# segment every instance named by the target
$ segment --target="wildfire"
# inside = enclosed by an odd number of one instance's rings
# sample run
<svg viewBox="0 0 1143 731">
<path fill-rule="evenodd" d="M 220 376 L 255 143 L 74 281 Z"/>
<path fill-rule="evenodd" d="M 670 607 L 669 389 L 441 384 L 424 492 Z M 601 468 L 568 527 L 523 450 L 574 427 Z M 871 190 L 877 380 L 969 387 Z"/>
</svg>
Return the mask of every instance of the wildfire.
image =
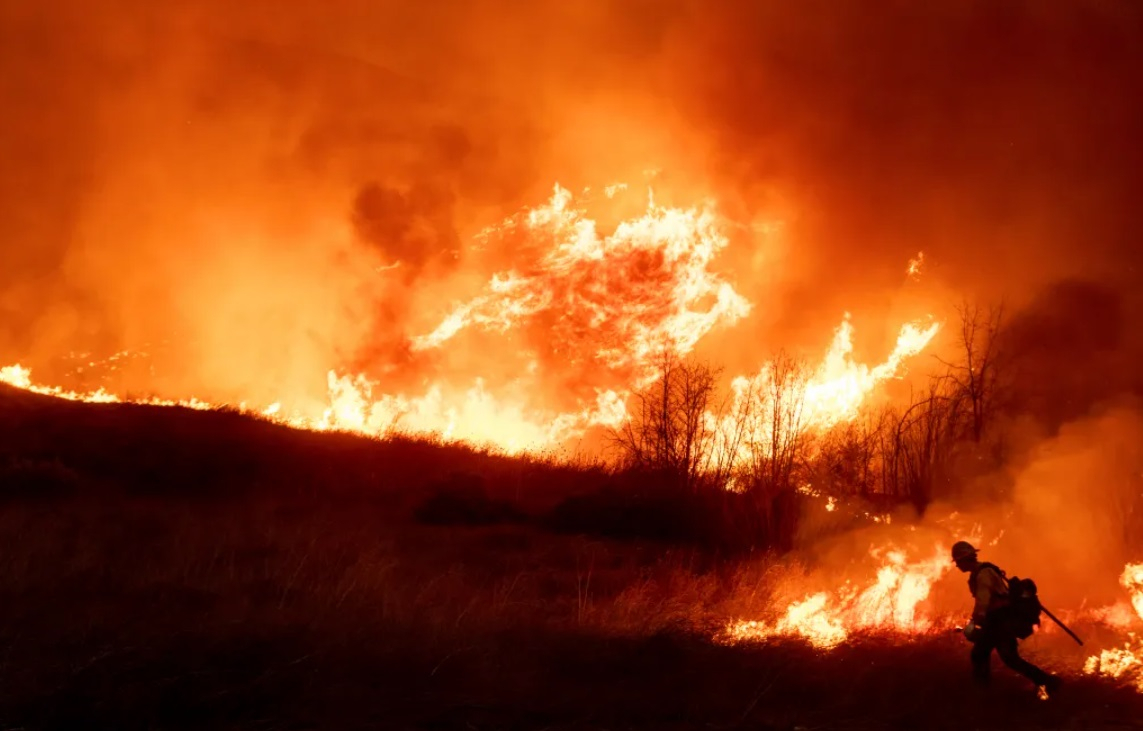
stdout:
<svg viewBox="0 0 1143 731">
<path fill-rule="evenodd" d="M 836 592 L 821 591 L 808 595 L 805 599 L 791 603 L 777 622 L 735 620 L 726 627 L 721 639 L 726 642 L 761 641 L 775 637 L 802 637 L 818 649 L 829 649 L 843 642 L 854 632 L 924 633 L 932 629 L 933 621 L 918 610 L 928 597 L 933 583 L 944 575 L 951 566 L 946 548 L 937 544 L 930 558 L 910 562 L 905 551 L 894 547 L 872 547 L 869 554 L 880 563 L 874 579 L 861 589 L 848 582 Z"/>
<path fill-rule="evenodd" d="M 906 359 L 922 351 L 939 331 L 941 323 L 907 323 L 900 329 L 894 350 L 883 363 L 872 367 L 853 361 L 853 328 L 848 314 L 835 332 L 830 348 L 819 366 L 808 374 L 792 364 L 768 363 L 753 377 L 740 376 L 732 381 L 733 405 L 720 419 L 708 414 L 708 419 L 721 444 L 730 446 L 736 463 L 745 464 L 759 454 L 768 455 L 781 448 L 781 442 L 804 432 L 822 432 L 856 417 L 863 402 L 878 384 L 897 375 Z"/>
<path fill-rule="evenodd" d="M 921 352 L 938 332 L 940 324 L 934 322 L 923 328 L 919 323 L 907 323 L 900 330 L 894 350 L 884 362 L 872 368 L 852 362 L 853 328 L 848 315 L 837 330 L 829 351 L 815 375 L 805 387 L 804 419 L 807 424 L 815 428 L 824 429 L 853 418 L 864 400 L 877 384 L 897 374 L 904 360 Z"/>
<path fill-rule="evenodd" d="M 507 237 L 517 257 L 512 268 L 494 273 L 476 295 L 452 305 L 429 331 L 407 337 L 410 352 L 424 354 L 447 351 L 463 338 L 477 336 L 483 349 L 486 339 L 508 335 L 513 346 L 503 355 L 526 360 L 514 379 L 494 382 L 484 377 L 438 378 L 416 393 L 393 393 L 365 375 L 328 370 L 325 404 L 309 411 L 292 408 L 288 393 L 266 405 L 218 404 L 195 398 L 127 397 L 102 388 L 80 391 L 34 382 L 30 369 L 18 364 L 0 367 L 0 383 L 49 397 L 95 403 L 133 403 L 207 410 L 227 406 L 297 429 L 346 431 L 378 436 L 399 433 L 423 434 L 494 446 L 509 454 L 556 448 L 596 427 L 618 427 L 628 418 L 627 397 L 656 376 L 656 359 L 665 349 L 684 357 L 714 328 L 731 326 L 749 315 L 753 307 L 712 265 L 728 244 L 719 216 L 708 207 L 684 209 L 659 206 L 650 199 L 643 215 L 621 222 L 605 236 L 567 190 L 557 185 L 549 201 L 482 232 L 481 238 Z M 941 327 L 938 322 L 910 322 L 901 326 L 893 349 L 881 364 L 869 365 L 854 361 L 854 327 L 847 312 L 821 361 L 811 370 L 791 370 L 788 363 L 772 362 L 731 381 L 732 407 L 726 415 L 705 414 L 708 423 L 724 444 L 737 443 L 740 458 L 780 430 L 823 431 L 853 419 L 878 385 L 900 374 L 906 361 L 926 349 Z M 860 631 L 914 634 L 932 631 L 937 620 L 925 608 L 932 587 L 951 567 L 945 546 L 936 544 L 928 558 L 914 559 L 896 546 L 869 548 L 877 567 L 864 583 L 844 582 L 839 589 L 805 591 L 768 620 L 730 621 L 718 638 L 725 642 L 763 641 L 775 637 L 801 637 L 819 649 L 833 648 Z M 1125 643 L 1088 658 L 1084 671 L 1131 682 L 1143 692 L 1143 642 L 1130 632 Z M 1131 602 L 1090 616 L 1125 629 L 1143 619 L 1143 563 L 1128 565 L 1120 579 Z M 559 407 L 543 401 L 544 363 L 581 370 L 584 387 Z M 116 370 L 124 359 L 144 355 L 123 351 L 98 362 L 85 353 L 76 373 L 102 365 Z M 908 263 L 908 277 L 919 279 L 925 256 L 922 251 Z M 627 189 L 617 183 L 603 189 L 609 201 Z M 843 506 L 828 496 L 823 509 L 831 513 Z M 741 420 L 748 401 L 754 405 L 752 421 Z M 783 393 L 796 395 L 795 403 L 779 404 Z M 731 474 L 727 489 L 742 489 Z M 867 516 L 887 524 L 890 516 Z M 814 495 L 811 485 L 799 489 Z"/>
<path fill-rule="evenodd" d="M 0 367 L 0 383 L 5 383 L 16 388 L 39 394 L 67 400 L 94 403 L 118 403 L 127 402 L 160 406 L 181 406 L 198 410 L 208 410 L 222 407 L 196 399 L 172 400 L 155 398 L 137 399 L 124 399 L 101 388 L 95 391 L 81 392 L 66 390 L 60 387 L 45 386 L 34 383 L 31 379 L 31 370 L 18 364 Z M 240 410 L 246 410 L 244 405 L 240 405 Z"/>
<path fill-rule="evenodd" d="M 657 206 L 650 197 L 644 215 L 620 222 L 609 235 L 602 235 L 568 190 L 556 185 L 550 200 L 481 233 L 483 243 L 500 236 L 510 242 L 517 266 L 492 275 L 480 294 L 453 306 L 429 332 L 408 338 L 412 352 L 440 351 L 467 331 L 490 337 L 506 335 L 533 345 L 504 349 L 505 358 L 524 351 L 528 359 L 512 381 L 494 383 L 480 376 L 461 383 L 444 377 L 428 384 L 421 393 L 391 393 L 365 375 L 328 371 L 326 405 L 315 410 L 290 409 L 288 393 L 266 405 L 216 404 L 197 398 L 129 398 L 103 389 L 79 391 L 34 382 L 29 369 L 16 364 L 0 369 L 0 381 L 25 390 L 69 400 L 107 403 L 124 402 L 206 409 L 228 406 L 297 428 L 348 431 L 380 436 L 393 433 L 430 434 L 449 439 L 495 446 L 508 453 L 549 450 L 600 426 L 619 426 L 627 417 L 626 402 L 631 392 L 655 377 L 655 360 L 664 347 L 686 356 L 711 329 L 732 325 L 750 313 L 751 304 L 710 267 L 728 243 L 717 214 L 707 206 L 685 209 Z M 853 327 L 847 314 L 821 364 L 806 384 L 804 413 L 807 427 L 824 428 L 853 417 L 863 400 L 878 383 L 897 374 L 904 360 L 925 348 L 940 325 L 905 324 L 887 361 L 873 367 L 853 362 Z M 586 388 L 573 394 L 572 405 L 555 408 L 541 400 L 544 373 L 537 373 L 545 359 L 563 368 L 580 368 Z M 768 364 L 754 376 L 734 379 L 735 393 L 761 388 L 774 371 Z M 618 183 L 604 189 L 609 200 L 627 189 Z M 535 353 L 535 342 L 550 343 L 548 352 Z M 126 352 L 105 360 L 109 362 L 138 354 Z"/>
<path fill-rule="evenodd" d="M 571 357 L 613 370 L 631 369 L 641 378 L 650 375 L 655 356 L 665 347 L 680 355 L 689 353 L 700 339 L 716 325 L 730 325 L 750 313 L 750 303 L 710 269 L 712 261 L 728 242 L 710 210 L 667 208 L 650 204 L 644 216 L 620 223 L 611 236 L 599 236 L 595 222 L 573 206 L 571 193 L 557 185 L 549 203 L 503 225 L 500 231 L 523 229 L 528 241 L 550 241 L 550 248 L 517 269 L 494 275 L 483 294 L 456 307 L 430 334 L 413 338 L 412 347 L 416 351 L 439 348 L 468 327 L 501 333 L 534 325 L 541 317 L 556 314 L 557 318 L 544 317 L 549 337 L 569 349 Z"/>
<path fill-rule="evenodd" d="M 1085 673 L 1102 675 L 1130 683 L 1139 691 L 1143 693 L 1143 641 L 1133 632 L 1128 632 L 1128 638 L 1121 647 L 1105 649 L 1099 654 L 1088 658 L 1084 667 Z M 1143 563 L 1127 564 L 1120 578 L 1120 584 L 1128 591 L 1131 604 L 1139 620 L 1143 620 Z"/>
</svg>

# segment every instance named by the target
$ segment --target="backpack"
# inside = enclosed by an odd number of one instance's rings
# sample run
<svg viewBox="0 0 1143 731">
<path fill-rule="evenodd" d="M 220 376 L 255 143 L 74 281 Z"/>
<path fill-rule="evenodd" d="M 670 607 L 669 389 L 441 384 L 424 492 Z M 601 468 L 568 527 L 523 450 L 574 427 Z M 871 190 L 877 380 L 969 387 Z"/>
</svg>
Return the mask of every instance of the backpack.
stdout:
<svg viewBox="0 0 1143 731">
<path fill-rule="evenodd" d="M 1042 610 L 1038 597 L 1036 584 L 1032 579 L 1013 576 L 1011 579 L 1007 579 L 1009 592 L 1011 628 L 1015 636 L 1020 639 L 1025 639 L 1033 633 L 1036 626 L 1041 624 L 1040 618 Z"/>
<path fill-rule="evenodd" d="M 1031 578 L 1008 577 L 1003 570 L 991 563 L 981 563 L 977 570 L 971 574 L 969 581 L 971 591 L 975 594 L 977 573 L 986 567 L 994 569 L 1005 580 L 1008 591 L 1009 605 L 998 610 L 998 618 L 1005 630 L 1020 640 L 1030 636 L 1041 623 L 1042 608 L 1039 601 L 1035 582 Z"/>
</svg>

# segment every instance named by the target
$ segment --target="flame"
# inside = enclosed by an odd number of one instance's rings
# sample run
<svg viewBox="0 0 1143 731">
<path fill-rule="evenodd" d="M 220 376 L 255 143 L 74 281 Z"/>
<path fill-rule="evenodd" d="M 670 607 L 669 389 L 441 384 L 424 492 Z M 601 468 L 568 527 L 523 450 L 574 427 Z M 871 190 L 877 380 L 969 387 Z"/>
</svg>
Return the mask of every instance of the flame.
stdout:
<svg viewBox="0 0 1143 731">
<path fill-rule="evenodd" d="M 805 418 L 807 423 L 815 428 L 824 429 L 854 418 L 867 395 L 881 382 L 896 375 L 905 359 L 922 351 L 939 331 L 940 323 L 932 322 L 926 328 L 920 323 L 907 323 L 900 329 L 894 350 L 884 362 L 872 368 L 852 362 L 853 328 L 847 312 L 845 319 L 836 331 L 830 349 L 821 365 L 805 389 Z"/>
<path fill-rule="evenodd" d="M 841 620 L 835 613 L 828 611 L 829 595 L 823 591 L 807 597 L 805 600 L 790 604 L 784 616 L 772 625 L 757 621 L 738 621 L 728 628 L 728 640 L 734 642 L 786 635 L 799 635 L 808 640 L 811 645 L 820 649 L 830 649 L 844 642 L 848 638 L 848 633 Z"/>
<path fill-rule="evenodd" d="M 175 400 L 155 398 L 133 399 L 124 399 L 101 388 L 95 391 L 81 392 L 66 390 L 60 387 L 45 386 L 34 383 L 31 379 L 31 370 L 18 364 L 0 367 L 0 382 L 25 391 L 67 400 L 94 403 L 121 403 L 126 402 L 160 406 L 179 406 L 200 410 L 216 409 L 223 407 L 195 399 Z"/>
<path fill-rule="evenodd" d="M 559 316 L 549 325 L 551 338 L 571 348 L 572 357 L 591 361 L 611 369 L 631 369 L 645 379 L 652 371 L 655 357 L 665 347 L 680 355 L 688 353 L 716 325 L 730 325 L 750 313 L 750 303 L 708 267 L 728 242 L 711 210 L 667 208 L 650 204 L 644 216 L 620 223 L 610 236 L 599 236 L 595 223 L 572 205 L 572 193 L 557 185 L 549 203 L 503 225 L 501 231 L 523 228 L 529 240 L 551 241 L 553 246 L 533 262 L 525 262 L 521 269 L 498 273 L 491 278 L 483 294 L 455 307 L 432 332 L 412 339 L 414 352 L 439 348 L 466 329 L 475 328 L 500 333 L 529 325 L 540 316 L 555 313 Z M 696 305 L 701 302 L 711 302 L 705 310 Z"/>
<path fill-rule="evenodd" d="M 1133 684 L 1139 691 L 1143 693 L 1143 660 L 1140 655 L 1139 643 L 1132 632 L 1129 640 L 1120 648 L 1112 648 L 1101 651 L 1100 655 L 1088 657 L 1083 670 L 1087 674 L 1097 674 L 1120 680 L 1128 680 L 1133 678 Z"/>
<path fill-rule="evenodd" d="M 724 642 L 762 641 L 775 637 L 802 637 L 818 649 L 829 649 L 843 642 L 854 632 L 888 632 L 906 634 L 923 633 L 931 630 L 935 622 L 918 610 L 929 595 L 933 583 L 950 569 L 946 548 L 938 544 L 930 558 L 910 562 L 905 551 L 894 547 L 872 547 L 869 554 L 881 563 L 875 577 L 865 588 L 858 590 L 848 583 L 836 592 L 817 592 L 789 605 L 782 617 L 772 624 L 755 620 L 735 620 L 728 624 L 720 638 Z"/>
<path fill-rule="evenodd" d="M 1129 593 L 1131 597 L 1131 603 L 1140 619 L 1143 619 L 1143 563 L 1136 564 L 1128 564 L 1120 578 L 1120 583 Z"/>
<path fill-rule="evenodd" d="M 599 392 L 595 401 L 580 410 L 545 417 L 532 414 L 520 405 L 498 398 L 487 391 L 480 379 L 462 394 L 449 393 L 439 384 L 432 386 L 425 395 L 413 398 L 387 394 L 373 395 L 374 384 L 363 377 L 336 376 L 332 371 L 329 375 L 330 406 L 316 426 L 322 429 L 338 429 L 361 433 L 381 435 L 399 431 L 417 434 L 434 434 L 445 439 L 494 444 L 509 454 L 522 453 L 532 447 L 557 444 L 579 434 L 588 425 L 616 425 L 626 418 L 625 397 L 615 391 L 605 390 Z"/>
<path fill-rule="evenodd" d="M 919 251 L 916 257 L 909 261 L 907 271 L 907 275 L 912 279 L 919 280 L 922 268 L 924 264 L 924 251 Z"/>
<path fill-rule="evenodd" d="M 800 423 L 783 427 L 799 431 L 822 432 L 857 417 L 862 403 L 879 384 L 897 375 L 906 359 L 922 351 L 939 331 L 940 323 L 907 323 L 901 327 L 893 350 L 884 362 L 873 367 L 853 361 L 853 327 L 847 314 L 836 330 L 829 349 L 819 366 L 803 382 L 799 373 L 791 377 L 779 373 L 774 363 L 766 363 L 754 377 L 741 376 L 732 380 L 733 406 L 720 420 L 709 414 L 708 419 L 722 444 L 737 444 L 733 455 L 738 464 L 748 463 L 754 450 L 773 450 L 774 390 L 790 390 L 797 403 L 796 416 L 787 415 Z M 745 421 L 745 433 L 741 439 L 733 437 L 744 425 L 742 415 L 748 413 L 754 417 Z M 784 384 L 779 382 L 783 377 L 789 380 Z"/>
<path fill-rule="evenodd" d="M 197 398 L 129 398 L 106 390 L 78 391 L 34 382 L 30 370 L 18 364 L 0 368 L 0 381 L 24 390 L 70 400 L 108 403 L 125 402 L 207 409 L 227 406 L 296 428 L 347 431 L 380 436 L 393 433 L 425 434 L 497 447 L 505 452 L 548 451 L 601 426 L 619 426 L 627 417 L 626 404 L 629 394 L 655 377 L 655 360 L 665 348 L 686 356 L 711 329 L 733 325 L 751 312 L 751 304 L 710 267 L 728 243 L 719 218 L 709 205 L 685 209 L 656 205 L 650 195 L 643 215 L 620 222 L 609 235 L 602 235 L 568 190 L 556 184 L 550 200 L 481 233 L 482 242 L 505 236 L 513 247 L 517 267 L 493 274 L 478 295 L 453 305 L 428 332 L 408 338 L 413 353 L 440 351 L 465 332 L 516 337 L 533 330 L 555 345 L 547 357 L 562 366 L 582 368 L 585 385 L 557 408 L 537 400 L 546 381 L 534 353 L 510 382 L 433 380 L 418 393 L 391 393 L 365 375 L 328 370 L 325 403 L 291 407 L 288 393 L 258 408 L 242 403 L 216 404 Z M 872 367 L 852 361 L 853 327 L 847 314 L 820 366 L 805 387 L 807 424 L 819 429 L 852 418 L 871 389 L 898 373 L 904 360 L 925 348 L 940 325 L 909 322 L 901 329 L 895 349 L 883 363 Z M 83 353 L 76 374 L 98 365 L 115 371 L 120 360 L 144 354 L 123 351 L 101 361 Z M 733 379 L 735 392 L 762 386 L 774 369 L 765 364 L 755 376 Z M 609 200 L 627 189 L 618 182 L 603 189 Z M 505 357 L 527 349 L 503 348 Z"/>
<path fill-rule="evenodd" d="M 1110 648 L 1102 650 L 1099 655 L 1090 656 L 1086 661 L 1084 668 L 1085 673 L 1105 676 L 1132 684 L 1138 691 L 1143 692 L 1143 641 L 1133 632 L 1128 632 L 1128 637 L 1121 647 Z M 1143 563 L 1127 564 L 1120 578 L 1120 584 L 1127 590 L 1130 602 L 1136 616 L 1132 618 L 1126 617 L 1124 608 L 1109 613 L 1108 620 L 1114 626 L 1124 627 L 1138 620 L 1143 620 Z"/>
<path fill-rule="evenodd" d="M 215 404 L 201 399 L 125 398 L 101 389 L 83 392 L 34 383 L 29 368 L 16 364 L 0 368 L 0 381 L 16 388 L 68 400 L 101 403 L 127 402 L 161 406 L 180 406 L 201 410 L 231 407 L 296 428 L 345 431 L 376 435 L 398 432 L 425 434 L 498 446 L 509 454 L 552 447 L 577 436 L 592 426 L 618 426 L 627 418 L 626 405 L 628 390 L 597 389 L 594 400 L 573 411 L 558 413 L 528 410 L 526 393 L 493 395 L 479 378 L 468 388 L 451 388 L 441 383 L 433 384 L 420 396 L 376 393 L 378 384 L 362 375 L 327 373 L 328 405 L 317 416 L 286 411 L 281 400 L 255 410 L 243 404 Z M 873 367 L 852 362 L 852 325 L 846 320 L 838 329 L 830 349 L 805 390 L 805 427 L 823 429 L 855 417 L 863 400 L 878 383 L 895 375 L 904 359 L 921 351 L 938 331 L 938 322 L 924 328 L 913 322 L 902 327 L 896 347 L 885 362 Z M 737 378 L 732 385 L 739 402 L 769 376 L 772 366 L 766 365 L 754 379 Z M 643 348 L 632 357 L 640 360 L 644 378 L 650 371 L 653 355 L 648 344 L 650 337 L 644 330 Z M 675 346 L 689 348 L 693 333 L 684 329 Z M 768 425 L 759 422 L 754 429 L 763 433 Z M 446 322 L 457 319 L 455 311 Z"/>
</svg>

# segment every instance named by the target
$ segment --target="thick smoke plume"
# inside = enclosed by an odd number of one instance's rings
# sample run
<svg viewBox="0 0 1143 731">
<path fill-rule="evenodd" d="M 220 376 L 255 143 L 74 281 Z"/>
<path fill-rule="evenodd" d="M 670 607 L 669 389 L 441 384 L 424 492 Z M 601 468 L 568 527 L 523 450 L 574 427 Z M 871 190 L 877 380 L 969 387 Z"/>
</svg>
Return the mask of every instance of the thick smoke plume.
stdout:
<svg viewBox="0 0 1143 731">
<path fill-rule="evenodd" d="M 1057 434 L 1038 443 L 1012 471 L 1013 485 L 1011 506 L 1003 512 L 1005 534 L 993 553 L 995 559 L 1041 577 L 1047 593 L 1062 606 L 1105 605 L 1122 598 L 1122 589 L 1116 582 L 1125 562 L 1143 560 L 1143 542 L 1140 538 L 1143 521 L 1143 413 L 1136 404 L 1103 407 L 1089 417 L 1065 425 Z"/>
</svg>

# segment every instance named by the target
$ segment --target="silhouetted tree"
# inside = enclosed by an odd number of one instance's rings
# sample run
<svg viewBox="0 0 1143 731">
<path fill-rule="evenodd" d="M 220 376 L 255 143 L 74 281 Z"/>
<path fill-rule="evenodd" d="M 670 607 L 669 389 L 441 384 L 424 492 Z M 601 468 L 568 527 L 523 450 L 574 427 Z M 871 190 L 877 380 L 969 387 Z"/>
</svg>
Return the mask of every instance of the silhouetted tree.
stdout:
<svg viewBox="0 0 1143 731">
<path fill-rule="evenodd" d="M 715 451 L 715 426 L 709 417 L 715 405 L 715 391 L 718 371 L 705 364 L 679 358 L 672 350 L 664 349 L 659 358 L 656 379 L 650 386 L 633 394 L 628 409 L 629 417 L 623 425 L 610 434 L 627 466 L 646 471 L 659 473 L 683 486 L 693 490 L 712 479 L 711 471 L 718 472 L 720 467 Z"/>
<path fill-rule="evenodd" d="M 805 415 L 805 397 L 810 373 L 805 362 L 781 351 L 768 365 L 765 372 L 741 388 L 737 399 L 744 427 L 741 451 L 744 457 L 740 470 L 742 488 L 749 492 L 764 524 L 766 534 L 779 545 L 786 544 L 793 534 L 794 520 L 792 495 L 797 485 L 797 473 L 804 468 L 807 443 Z"/>
<path fill-rule="evenodd" d="M 1003 305 L 982 306 L 976 303 L 966 302 L 958 308 L 960 323 L 959 344 L 961 352 L 957 361 L 940 361 L 948 368 L 948 377 L 960 396 L 957 405 L 967 410 L 968 435 L 976 444 L 981 442 L 997 411 L 1003 392 L 1003 378 L 1002 355 L 998 346 L 1004 319 Z"/>
<path fill-rule="evenodd" d="M 891 414 L 887 409 L 863 410 L 854 421 L 843 423 L 821 435 L 817 438 L 812 473 L 812 483 L 822 492 L 833 495 L 852 494 L 867 498 L 882 492 L 883 484 L 881 474 L 881 445 Z"/>
</svg>

